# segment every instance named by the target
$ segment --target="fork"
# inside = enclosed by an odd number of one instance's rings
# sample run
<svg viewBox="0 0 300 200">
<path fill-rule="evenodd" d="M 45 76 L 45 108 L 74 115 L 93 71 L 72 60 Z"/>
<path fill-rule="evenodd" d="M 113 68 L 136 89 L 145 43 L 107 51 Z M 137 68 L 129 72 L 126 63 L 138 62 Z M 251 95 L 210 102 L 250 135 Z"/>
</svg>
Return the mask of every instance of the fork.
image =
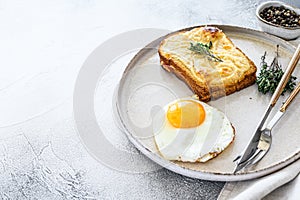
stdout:
<svg viewBox="0 0 300 200">
<path fill-rule="evenodd" d="M 297 88 L 292 92 L 290 96 L 286 102 L 281 108 L 270 122 L 264 129 L 265 123 L 271 111 L 277 102 L 292 73 L 296 66 L 300 58 L 300 43 L 298 46 L 289 64 L 278 85 L 264 114 L 257 128 L 248 144 L 243 153 L 234 159 L 233 162 L 237 162 L 236 166 L 234 170 L 234 174 L 244 168 L 259 161 L 263 158 L 270 148 L 272 140 L 271 131 L 273 127 L 281 117 L 290 103 L 297 94 L 299 89 L 299 85 L 297 85 Z"/>
<path fill-rule="evenodd" d="M 257 148 L 256 152 L 254 153 L 252 157 L 250 157 L 245 166 L 246 167 L 250 165 L 253 165 L 260 161 L 270 149 L 272 141 L 272 135 L 271 133 L 272 129 L 282 117 L 290 104 L 294 99 L 296 97 L 300 90 L 300 81 L 293 91 L 279 110 L 272 119 L 262 131 L 261 129 L 261 134 L 259 142 Z"/>
</svg>

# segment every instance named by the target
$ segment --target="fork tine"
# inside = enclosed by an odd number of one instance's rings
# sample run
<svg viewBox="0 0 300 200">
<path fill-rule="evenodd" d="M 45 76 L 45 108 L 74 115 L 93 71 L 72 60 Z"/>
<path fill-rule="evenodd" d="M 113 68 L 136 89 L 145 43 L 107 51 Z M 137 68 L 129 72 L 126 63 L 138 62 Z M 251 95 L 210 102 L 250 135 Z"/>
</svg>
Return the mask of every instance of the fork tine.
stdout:
<svg viewBox="0 0 300 200">
<path fill-rule="evenodd" d="M 255 158 L 253 158 L 252 162 L 251 160 L 251 165 L 254 165 L 262 159 L 266 154 L 268 150 L 266 151 L 260 150 L 258 154 L 257 154 Z"/>
<path fill-rule="evenodd" d="M 271 142 L 272 140 L 271 135 L 271 131 L 267 130 L 265 130 L 262 134 L 260 138 L 260 140 L 258 144 L 256 152 L 247 160 L 247 165 L 245 167 L 256 164 L 258 162 L 264 157 L 269 150 L 271 146 Z"/>
<path fill-rule="evenodd" d="M 253 156 L 248 160 L 246 166 L 245 164 L 245 168 L 251 166 L 255 164 L 263 158 L 267 151 L 261 150 L 262 149 L 257 149 L 257 150 Z"/>
<path fill-rule="evenodd" d="M 246 168 L 255 164 L 262 159 L 265 155 L 267 151 L 261 150 L 262 149 L 257 149 L 253 155 L 247 160 L 241 163 L 238 164 L 240 165 L 237 165 L 233 173 L 235 174 L 237 172 L 244 168 Z"/>
<path fill-rule="evenodd" d="M 233 174 L 235 174 L 243 168 L 244 168 L 244 166 L 240 164 L 236 165 L 236 166 L 234 170 Z"/>
<path fill-rule="evenodd" d="M 252 163 L 251 161 L 259 154 L 261 150 L 257 149 L 256 149 L 255 153 L 249 158 L 243 162 L 240 162 L 236 167 L 233 173 L 234 173 L 234 174 L 242 169 L 247 167 L 248 166 Z"/>
</svg>

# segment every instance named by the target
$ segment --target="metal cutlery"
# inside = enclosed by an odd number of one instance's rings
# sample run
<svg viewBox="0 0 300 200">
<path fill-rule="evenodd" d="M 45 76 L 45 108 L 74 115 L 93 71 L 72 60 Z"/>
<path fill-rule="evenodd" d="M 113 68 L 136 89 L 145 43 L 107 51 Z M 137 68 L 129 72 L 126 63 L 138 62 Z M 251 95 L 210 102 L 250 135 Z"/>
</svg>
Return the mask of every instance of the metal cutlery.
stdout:
<svg viewBox="0 0 300 200">
<path fill-rule="evenodd" d="M 276 89 L 266 110 L 257 128 L 247 146 L 241 155 L 234 159 L 234 162 L 238 162 L 233 173 L 237 172 L 244 168 L 254 164 L 261 160 L 268 151 L 271 145 L 272 139 L 271 134 L 271 130 L 281 117 L 291 102 L 298 93 L 300 88 L 299 83 L 285 103 L 274 117 L 266 127 L 267 128 L 263 129 L 267 119 L 272 110 L 279 98 L 288 81 L 298 62 L 300 58 L 300 44 L 299 44 L 279 84 Z"/>
<path fill-rule="evenodd" d="M 293 91 L 286 101 L 268 124 L 262 131 L 261 129 L 261 134 L 259 142 L 257 146 L 257 150 L 256 151 L 246 162 L 244 167 L 255 164 L 262 159 L 269 150 L 271 146 L 272 138 L 272 137 L 271 133 L 272 129 L 281 118 L 284 114 L 287 108 L 299 92 L 300 90 L 300 82 L 295 89 Z"/>
</svg>

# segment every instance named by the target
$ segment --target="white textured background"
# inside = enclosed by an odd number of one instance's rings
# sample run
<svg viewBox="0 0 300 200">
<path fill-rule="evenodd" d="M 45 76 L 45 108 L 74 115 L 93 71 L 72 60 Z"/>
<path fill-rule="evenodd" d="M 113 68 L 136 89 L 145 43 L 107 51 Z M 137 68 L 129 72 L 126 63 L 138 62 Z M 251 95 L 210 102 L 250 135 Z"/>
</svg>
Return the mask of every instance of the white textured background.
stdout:
<svg viewBox="0 0 300 200">
<path fill-rule="evenodd" d="M 104 166 L 91 157 L 81 143 L 76 131 L 73 119 L 72 106 L 72 97 L 74 85 L 80 67 L 90 53 L 102 42 L 117 34 L 137 28 L 159 28 L 174 30 L 190 26 L 208 23 L 236 25 L 258 29 L 255 14 L 255 9 L 259 2 L 254 0 L 221 0 L 217 1 L 207 0 L 166 1 L 156 0 L 101 1 L 91 0 L 34 0 L 0 0 L 0 181 L 0 199 L 138 199 L 142 197 L 146 199 L 173 199 L 192 198 L 215 199 L 223 186 L 222 182 L 210 182 L 183 177 L 163 169 L 151 173 L 135 174 L 118 172 Z"/>
</svg>

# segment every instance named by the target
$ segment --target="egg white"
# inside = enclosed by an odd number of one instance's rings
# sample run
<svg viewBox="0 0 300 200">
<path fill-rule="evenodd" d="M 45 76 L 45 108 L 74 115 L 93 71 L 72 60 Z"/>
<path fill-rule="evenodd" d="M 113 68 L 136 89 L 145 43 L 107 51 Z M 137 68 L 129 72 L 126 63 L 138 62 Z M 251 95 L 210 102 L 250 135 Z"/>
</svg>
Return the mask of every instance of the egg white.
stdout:
<svg viewBox="0 0 300 200">
<path fill-rule="evenodd" d="M 181 99 L 173 101 L 164 107 L 164 111 L 154 116 L 153 125 L 155 142 L 159 152 L 166 160 L 174 160 L 186 162 L 205 162 L 221 153 L 234 139 L 235 131 L 227 117 L 220 111 L 212 107 L 207 104 L 191 98 L 186 99 Z M 193 128 L 176 128 L 171 125 L 166 116 L 167 111 L 169 106 L 177 101 L 181 101 L 182 100 L 187 100 L 194 101 L 202 105 L 206 114 L 204 122 L 198 126 Z M 164 123 L 161 123 L 162 119 Z"/>
</svg>

